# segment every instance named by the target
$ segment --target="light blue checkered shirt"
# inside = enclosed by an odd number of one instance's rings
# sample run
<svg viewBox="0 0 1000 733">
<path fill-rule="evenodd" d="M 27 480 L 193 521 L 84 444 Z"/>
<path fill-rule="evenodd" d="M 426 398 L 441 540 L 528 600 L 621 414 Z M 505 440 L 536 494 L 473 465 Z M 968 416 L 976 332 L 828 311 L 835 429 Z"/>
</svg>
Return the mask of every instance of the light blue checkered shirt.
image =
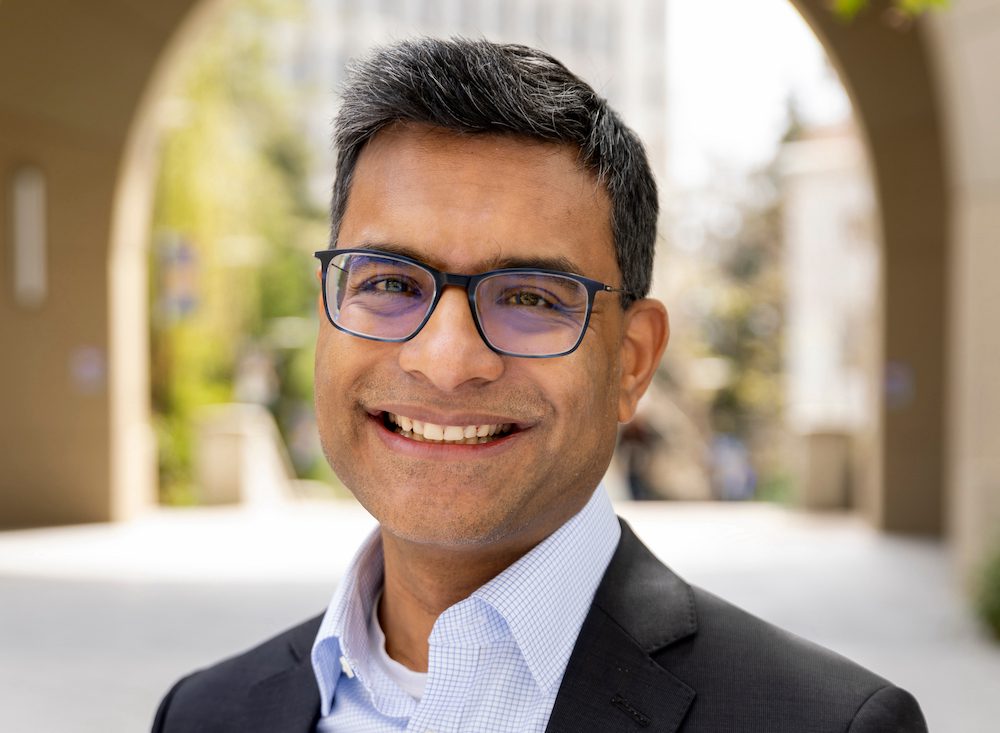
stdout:
<svg viewBox="0 0 1000 733">
<path fill-rule="evenodd" d="M 525 732 L 545 730 L 571 652 L 597 587 L 616 548 L 621 530 L 603 487 L 598 487 L 584 508 L 539 545 L 464 600 L 448 608 L 435 622 L 429 640 L 429 666 L 425 691 L 419 703 L 403 691 L 374 660 L 369 645 L 368 625 L 374 600 L 381 587 L 383 572 L 382 546 L 377 529 L 359 549 L 326 612 L 312 650 L 312 662 L 321 696 L 321 716 L 317 733 L 378 733 L 401 731 L 422 733 Z"/>
</svg>

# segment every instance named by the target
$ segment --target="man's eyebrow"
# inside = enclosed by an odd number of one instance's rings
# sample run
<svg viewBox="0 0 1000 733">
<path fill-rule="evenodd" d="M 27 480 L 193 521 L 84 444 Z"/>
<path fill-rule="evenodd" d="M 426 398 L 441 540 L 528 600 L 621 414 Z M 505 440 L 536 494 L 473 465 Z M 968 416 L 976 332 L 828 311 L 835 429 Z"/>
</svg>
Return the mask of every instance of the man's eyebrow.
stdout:
<svg viewBox="0 0 1000 733">
<path fill-rule="evenodd" d="M 495 256 L 485 260 L 476 269 L 480 272 L 502 269 L 517 268 L 543 269 L 582 275 L 581 268 L 569 258 L 562 256 L 518 256 L 502 257 Z M 392 254 L 402 255 L 430 265 L 438 269 L 444 269 L 440 263 L 430 259 L 423 253 L 401 244 L 388 242 L 362 242 L 353 246 L 380 250 Z"/>
<path fill-rule="evenodd" d="M 582 274 L 580 267 L 567 257 L 559 256 L 552 257 L 534 256 L 527 257 L 504 257 L 494 258 L 485 262 L 483 267 L 483 271 L 512 268 L 526 268 L 551 270 L 576 274 Z"/>
</svg>

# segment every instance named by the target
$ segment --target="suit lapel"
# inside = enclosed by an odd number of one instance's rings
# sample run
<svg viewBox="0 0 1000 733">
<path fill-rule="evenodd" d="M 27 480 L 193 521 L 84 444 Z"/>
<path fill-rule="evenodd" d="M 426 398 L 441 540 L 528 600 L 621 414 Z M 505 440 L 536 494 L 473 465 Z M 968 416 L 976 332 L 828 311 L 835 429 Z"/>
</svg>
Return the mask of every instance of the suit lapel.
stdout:
<svg viewBox="0 0 1000 733">
<path fill-rule="evenodd" d="M 689 586 L 660 563 L 622 521 L 622 537 L 582 627 L 565 673 L 546 731 L 550 733 L 602 733 L 648 729 L 671 733 L 679 728 L 695 696 L 695 691 L 653 660 L 650 654 L 696 633 L 697 628 L 692 591 Z"/>
<path fill-rule="evenodd" d="M 320 699 L 316 681 L 309 658 L 309 652 L 319 624 L 318 617 L 314 622 L 304 625 L 290 641 L 287 656 L 268 670 L 249 690 L 246 711 L 245 733 L 312 733 L 319 716 Z"/>
</svg>

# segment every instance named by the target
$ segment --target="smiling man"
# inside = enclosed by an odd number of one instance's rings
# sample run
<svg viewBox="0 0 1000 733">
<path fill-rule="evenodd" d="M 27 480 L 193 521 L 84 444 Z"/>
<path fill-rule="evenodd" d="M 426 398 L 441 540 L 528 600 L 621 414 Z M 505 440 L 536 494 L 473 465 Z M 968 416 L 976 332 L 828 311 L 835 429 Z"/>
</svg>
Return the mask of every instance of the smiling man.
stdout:
<svg viewBox="0 0 1000 733">
<path fill-rule="evenodd" d="M 789 635 L 684 582 L 662 565 L 616 517 L 600 484 L 613 452 L 618 424 L 630 420 L 668 341 L 668 322 L 663 304 L 648 298 L 657 216 L 656 190 L 641 143 L 599 96 L 549 55 L 524 47 L 463 40 L 423 40 L 381 49 L 353 70 L 337 122 L 338 157 L 331 248 L 319 253 L 323 311 L 316 356 L 316 408 L 323 448 L 337 474 L 380 525 L 359 551 L 326 612 L 244 654 L 180 680 L 159 706 L 154 731 L 241 731 L 596 732 L 641 730 L 698 732 L 825 733 L 926 730 L 918 706 L 909 694 L 842 658 Z"/>
</svg>

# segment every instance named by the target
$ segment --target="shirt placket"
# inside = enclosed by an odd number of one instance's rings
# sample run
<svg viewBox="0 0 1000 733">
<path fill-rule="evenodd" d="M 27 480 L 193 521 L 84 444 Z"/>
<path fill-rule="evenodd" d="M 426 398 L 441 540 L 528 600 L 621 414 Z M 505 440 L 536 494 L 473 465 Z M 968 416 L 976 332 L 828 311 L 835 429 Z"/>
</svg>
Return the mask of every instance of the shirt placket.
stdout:
<svg viewBox="0 0 1000 733">
<path fill-rule="evenodd" d="M 469 700 L 469 695 L 480 664 L 481 650 L 479 646 L 469 645 L 436 647 L 432 645 L 430 649 L 428 686 L 410 721 L 406 730 L 413 733 L 461 733 L 461 721 Z"/>
</svg>

